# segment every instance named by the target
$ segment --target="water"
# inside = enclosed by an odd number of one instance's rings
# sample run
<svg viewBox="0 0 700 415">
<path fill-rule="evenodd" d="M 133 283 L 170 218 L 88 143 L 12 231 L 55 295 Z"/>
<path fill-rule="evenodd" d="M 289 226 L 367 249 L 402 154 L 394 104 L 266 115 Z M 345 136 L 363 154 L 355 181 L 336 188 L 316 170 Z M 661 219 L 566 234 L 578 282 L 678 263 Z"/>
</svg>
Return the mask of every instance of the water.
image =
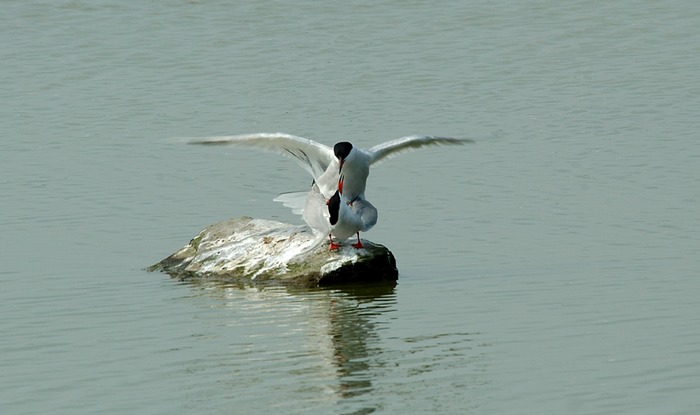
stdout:
<svg viewBox="0 0 700 415">
<path fill-rule="evenodd" d="M 0 398 L 3 413 L 467 413 L 694 414 L 700 407 L 699 237 L 700 87 L 700 7 L 695 1 L 539 2 L 341 3 L 216 2 L 136 3 L 105 1 L 4 2 L 0 23 L 2 71 L 0 181 L 2 200 Z M 182 284 L 142 269 L 172 253 L 208 224 L 241 214 L 293 222 L 299 220 L 271 199 L 281 192 L 304 189 L 309 180 L 293 162 L 262 153 L 182 145 L 182 137 L 280 130 L 331 144 L 344 138 L 363 146 L 414 133 L 465 136 L 479 141 L 473 146 L 409 153 L 388 161 L 372 171 L 367 196 L 380 210 L 379 223 L 366 237 L 392 248 L 401 273 L 398 286 L 299 291 L 276 288 Z"/>
</svg>

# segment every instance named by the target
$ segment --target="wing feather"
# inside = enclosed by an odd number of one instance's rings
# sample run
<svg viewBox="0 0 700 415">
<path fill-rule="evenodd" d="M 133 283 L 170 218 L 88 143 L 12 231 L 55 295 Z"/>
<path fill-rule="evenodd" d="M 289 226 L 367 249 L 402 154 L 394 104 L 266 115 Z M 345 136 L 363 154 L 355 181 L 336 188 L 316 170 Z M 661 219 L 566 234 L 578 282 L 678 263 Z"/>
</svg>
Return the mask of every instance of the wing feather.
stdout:
<svg viewBox="0 0 700 415">
<path fill-rule="evenodd" d="M 333 150 L 329 147 L 309 139 L 283 133 L 257 133 L 228 136 L 220 136 L 192 139 L 187 144 L 210 145 L 230 145 L 251 147 L 275 153 L 292 158 L 315 179 L 321 176 L 328 166 L 334 159 Z"/>
<path fill-rule="evenodd" d="M 468 143 L 475 143 L 470 139 L 462 139 L 445 137 L 412 135 L 393 140 L 375 146 L 366 151 L 370 157 L 370 164 L 374 164 L 401 153 L 427 146 L 440 145 L 462 145 Z"/>
</svg>

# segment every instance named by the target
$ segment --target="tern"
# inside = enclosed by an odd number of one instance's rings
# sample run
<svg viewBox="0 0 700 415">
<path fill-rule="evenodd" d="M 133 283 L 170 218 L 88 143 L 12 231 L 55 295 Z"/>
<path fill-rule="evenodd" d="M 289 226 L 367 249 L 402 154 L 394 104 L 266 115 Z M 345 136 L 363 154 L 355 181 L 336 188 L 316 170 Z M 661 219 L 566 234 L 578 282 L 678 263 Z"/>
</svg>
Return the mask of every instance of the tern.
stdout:
<svg viewBox="0 0 700 415">
<path fill-rule="evenodd" d="M 358 232 L 365 232 L 375 225 L 378 217 L 377 210 L 365 197 L 366 182 L 371 166 L 402 152 L 433 145 L 458 145 L 475 142 L 473 140 L 434 136 L 410 135 L 374 146 L 369 149 L 361 149 L 346 141 L 336 143 L 333 148 L 305 138 L 283 133 L 257 133 L 231 136 L 221 136 L 193 139 L 189 144 L 214 145 L 235 145 L 251 147 L 273 152 L 295 159 L 313 178 L 312 189 L 307 192 L 295 192 L 283 194 L 274 199 L 292 209 L 294 213 L 301 214 L 308 225 L 316 231 L 330 236 L 331 250 L 337 249 L 339 245 L 333 242 L 332 235 L 342 241 L 357 233 L 357 243 L 352 245 L 356 248 L 363 248 Z"/>
<path fill-rule="evenodd" d="M 306 195 L 303 213 L 304 220 L 317 234 L 316 242 L 312 246 L 318 245 L 326 236 L 330 239 L 330 251 L 339 249 L 342 241 L 356 234 L 358 239 L 352 246 L 358 250 L 364 247 L 359 236 L 359 232 L 364 232 L 373 227 L 377 219 L 377 209 L 370 203 L 360 198 L 351 206 L 342 199 L 341 190 L 337 190 L 327 201 L 315 183 Z M 338 243 L 333 242 L 333 236 L 337 239 Z"/>
</svg>

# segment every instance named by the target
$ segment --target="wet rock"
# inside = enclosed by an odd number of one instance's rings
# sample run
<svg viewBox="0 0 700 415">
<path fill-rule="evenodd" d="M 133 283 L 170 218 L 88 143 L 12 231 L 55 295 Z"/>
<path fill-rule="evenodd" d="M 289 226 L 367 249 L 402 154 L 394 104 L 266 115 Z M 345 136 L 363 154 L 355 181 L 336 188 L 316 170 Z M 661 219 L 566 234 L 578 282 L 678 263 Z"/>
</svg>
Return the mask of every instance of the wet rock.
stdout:
<svg viewBox="0 0 700 415">
<path fill-rule="evenodd" d="M 344 241 L 340 250 L 330 251 L 327 241 L 314 246 L 315 236 L 308 227 L 248 217 L 240 217 L 227 220 L 210 226 L 202 231 L 186 246 L 149 268 L 150 272 L 159 270 L 181 280 L 202 279 L 229 282 L 243 282 L 291 285 L 309 287 L 360 282 L 395 281 L 399 278 L 394 256 L 386 247 L 363 240 L 364 249 L 356 249 L 351 246 L 351 240 Z"/>
</svg>

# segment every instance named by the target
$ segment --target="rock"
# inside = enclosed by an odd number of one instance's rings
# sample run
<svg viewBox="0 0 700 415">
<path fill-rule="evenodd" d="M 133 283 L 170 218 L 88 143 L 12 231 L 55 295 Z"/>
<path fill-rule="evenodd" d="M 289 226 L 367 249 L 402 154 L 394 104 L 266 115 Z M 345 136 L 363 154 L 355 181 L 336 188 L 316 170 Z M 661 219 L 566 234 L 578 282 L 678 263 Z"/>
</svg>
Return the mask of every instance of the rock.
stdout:
<svg viewBox="0 0 700 415">
<path fill-rule="evenodd" d="M 149 268 L 149 271 L 163 271 L 180 280 L 202 279 L 226 282 L 242 282 L 278 284 L 310 287 L 358 282 L 393 281 L 399 279 L 394 256 L 386 247 L 363 240 L 364 249 L 353 249 L 350 240 L 344 241 L 340 250 L 330 251 L 326 241 L 310 250 L 316 237 L 307 226 L 299 226 L 268 220 L 238 217 L 212 225 L 202 231 L 186 246 Z"/>
</svg>

